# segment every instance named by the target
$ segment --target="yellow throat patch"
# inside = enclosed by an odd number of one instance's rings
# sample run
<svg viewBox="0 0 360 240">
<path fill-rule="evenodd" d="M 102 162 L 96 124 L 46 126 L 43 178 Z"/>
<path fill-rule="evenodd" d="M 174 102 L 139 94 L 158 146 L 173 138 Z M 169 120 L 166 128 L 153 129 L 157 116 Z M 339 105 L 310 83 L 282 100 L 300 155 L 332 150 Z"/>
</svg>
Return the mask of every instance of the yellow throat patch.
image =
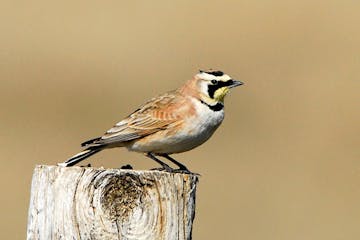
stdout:
<svg viewBox="0 0 360 240">
<path fill-rule="evenodd" d="M 229 91 L 229 88 L 227 87 L 224 87 L 217 89 L 214 94 L 214 100 L 220 102 L 224 102 L 224 98 Z"/>
</svg>

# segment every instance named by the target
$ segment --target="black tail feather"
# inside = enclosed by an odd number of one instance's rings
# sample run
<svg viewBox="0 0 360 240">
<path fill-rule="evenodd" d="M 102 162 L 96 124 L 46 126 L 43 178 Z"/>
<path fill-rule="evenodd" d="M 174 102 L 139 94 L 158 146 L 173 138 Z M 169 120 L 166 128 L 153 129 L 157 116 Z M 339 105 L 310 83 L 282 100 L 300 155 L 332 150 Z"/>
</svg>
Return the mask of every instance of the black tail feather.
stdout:
<svg viewBox="0 0 360 240">
<path fill-rule="evenodd" d="M 72 166 L 85 159 L 89 157 L 102 150 L 104 148 L 96 147 L 90 147 L 68 159 L 67 161 L 57 164 L 60 166 L 67 167 Z"/>
<path fill-rule="evenodd" d="M 91 139 L 82 143 L 81 146 L 84 147 L 90 144 L 92 144 L 101 139 L 101 137 L 96 137 L 98 138 Z"/>
</svg>

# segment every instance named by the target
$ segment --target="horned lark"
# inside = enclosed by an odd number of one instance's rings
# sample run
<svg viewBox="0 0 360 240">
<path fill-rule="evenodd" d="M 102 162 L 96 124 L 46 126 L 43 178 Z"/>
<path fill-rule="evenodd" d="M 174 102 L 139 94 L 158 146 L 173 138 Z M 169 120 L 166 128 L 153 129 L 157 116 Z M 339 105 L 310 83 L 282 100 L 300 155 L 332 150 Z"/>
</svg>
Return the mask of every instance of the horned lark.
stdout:
<svg viewBox="0 0 360 240">
<path fill-rule="evenodd" d="M 151 99 L 123 120 L 117 123 L 102 136 L 82 143 L 83 151 L 75 155 L 63 163 L 59 163 L 60 166 L 71 166 L 96 153 L 108 148 L 119 147 L 126 147 L 128 150 L 143 153 L 147 156 L 160 164 L 165 171 L 175 171 L 171 167 L 157 157 L 164 157 L 179 167 L 178 171 L 190 172 L 183 164 L 168 156 L 171 154 L 188 151 L 202 144 L 209 139 L 224 119 L 224 97 L 229 91 L 229 89 L 243 84 L 242 82 L 234 80 L 228 75 L 220 71 L 208 70 L 210 71 L 201 71 L 175 91 L 171 91 L 157 97 Z"/>
</svg>

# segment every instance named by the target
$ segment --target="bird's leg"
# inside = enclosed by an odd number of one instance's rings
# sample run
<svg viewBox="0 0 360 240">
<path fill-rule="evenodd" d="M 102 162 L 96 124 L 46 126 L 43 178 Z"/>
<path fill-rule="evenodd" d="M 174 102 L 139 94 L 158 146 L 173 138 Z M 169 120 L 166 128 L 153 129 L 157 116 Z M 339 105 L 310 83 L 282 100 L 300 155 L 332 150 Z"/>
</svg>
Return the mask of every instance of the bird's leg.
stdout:
<svg viewBox="0 0 360 240">
<path fill-rule="evenodd" d="M 160 164 L 165 171 L 169 172 L 173 172 L 175 170 L 173 169 L 168 165 L 157 158 L 151 153 L 149 153 L 151 152 L 147 153 L 144 155 L 150 158 Z"/>
<path fill-rule="evenodd" d="M 191 173 L 190 169 L 189 171 L 188 168 L 186 166 L 179 162 L 174 159 L 167 154 L 161 154 L 163 155 L 159 155 L 169 160 L 173 163 L 178 166 L 180 171 L 183 172 L 187 173 Z"/>
</svg>

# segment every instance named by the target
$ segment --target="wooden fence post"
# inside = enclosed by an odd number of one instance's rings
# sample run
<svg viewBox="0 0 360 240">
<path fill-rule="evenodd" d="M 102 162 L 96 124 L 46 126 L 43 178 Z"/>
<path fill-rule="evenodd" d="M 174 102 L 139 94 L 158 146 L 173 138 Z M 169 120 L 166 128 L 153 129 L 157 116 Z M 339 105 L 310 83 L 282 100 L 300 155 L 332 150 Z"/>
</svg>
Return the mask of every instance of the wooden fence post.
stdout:
<svg viewBox="0 0 360 240">
<path fill-rule="evenodd" d="M 31 194 L 28 221 L 27 239 L 122 239 L 186 240 L 191 239 L 192 233 L 192 225 L 195 213 L 195 196 L 198 177 L 192 174 L 169 173 L 158 171 L 140 171 L 116 169 L 98 169 L 86 167 L 70 167 L 44 166 L 40 165 L 35 168 L 32 181 Z"/>
</svg>

